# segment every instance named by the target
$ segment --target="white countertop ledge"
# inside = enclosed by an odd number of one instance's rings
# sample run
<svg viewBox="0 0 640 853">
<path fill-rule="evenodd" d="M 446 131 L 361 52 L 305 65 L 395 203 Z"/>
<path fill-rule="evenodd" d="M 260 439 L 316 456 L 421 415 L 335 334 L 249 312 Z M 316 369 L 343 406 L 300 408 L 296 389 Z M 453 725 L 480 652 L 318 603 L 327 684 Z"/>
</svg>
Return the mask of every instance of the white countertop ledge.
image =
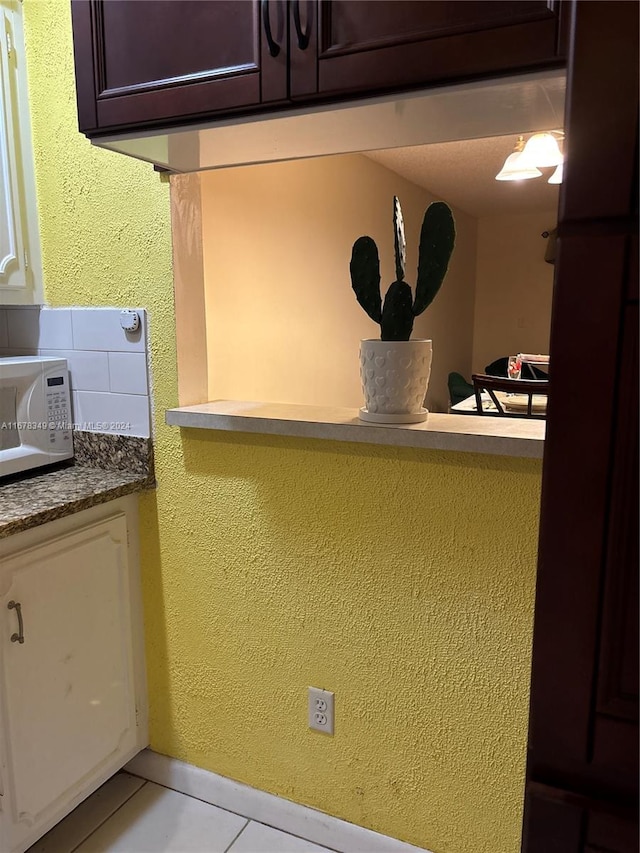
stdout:
<svg viewBox="0 0 640 853">
<path fill-rule="evenodd" d="M 450 451 L 471 452 L 514 457 L 542 458 L 546 424 L 544 420 L 506 417 L 429 413 L 426 423 L 410 425 L 377 425 L 360 421 L 356 409 L 320 406 L 229 400 L 219 400 L 212 402 L 166 410 L 166 423 L 173 426 L 224 431 L 309 438 Z"/>
</svg>

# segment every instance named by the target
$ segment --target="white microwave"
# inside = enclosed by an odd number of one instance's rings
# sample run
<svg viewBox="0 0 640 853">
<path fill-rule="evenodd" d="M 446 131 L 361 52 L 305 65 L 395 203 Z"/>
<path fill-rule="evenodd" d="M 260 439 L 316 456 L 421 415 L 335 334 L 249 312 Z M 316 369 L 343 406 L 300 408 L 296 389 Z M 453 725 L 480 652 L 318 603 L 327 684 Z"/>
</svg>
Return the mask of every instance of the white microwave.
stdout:
<svg viewBox="0 0 640 853">
<path fill-rule="evenodd" d="M 71 425 L 72 417 L 67 363 L 65 359 L 45 357 L 31 356 L 0 358 L 0 478 L 37 467 L 47 465 L 73 457 L 73 446 Z"/>
</svg>

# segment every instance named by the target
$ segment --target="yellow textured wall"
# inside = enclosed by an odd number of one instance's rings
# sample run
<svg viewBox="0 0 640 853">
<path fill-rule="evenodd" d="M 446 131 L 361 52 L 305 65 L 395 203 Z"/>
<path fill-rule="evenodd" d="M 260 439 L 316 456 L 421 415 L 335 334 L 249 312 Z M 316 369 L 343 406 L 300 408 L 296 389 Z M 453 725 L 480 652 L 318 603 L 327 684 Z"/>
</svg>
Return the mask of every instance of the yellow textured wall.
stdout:
<svg viewBox="0 0 640 853">
<path fill-rule="evenodd" d="M 94 149 L 76 131 L 68 0 L 28 0 L 25 4 L 35 153 L 47 301 L 53 304 L 141 305 L 149 309 L 156 418 L 158 491 L 141 500 L 143 560 L 152 745 L 154 749 L 442 853 L 515 853 L 519 849 L 540 470 L 539 462 L 288 439 L 180 431 L 163 426 L 163 410 L 176 402 L 168 191 L 149 166 Z M 309 683 L 336 691 L 336 736 L 331 738 L 307 732 L 305 702 Z"/>
</svg>

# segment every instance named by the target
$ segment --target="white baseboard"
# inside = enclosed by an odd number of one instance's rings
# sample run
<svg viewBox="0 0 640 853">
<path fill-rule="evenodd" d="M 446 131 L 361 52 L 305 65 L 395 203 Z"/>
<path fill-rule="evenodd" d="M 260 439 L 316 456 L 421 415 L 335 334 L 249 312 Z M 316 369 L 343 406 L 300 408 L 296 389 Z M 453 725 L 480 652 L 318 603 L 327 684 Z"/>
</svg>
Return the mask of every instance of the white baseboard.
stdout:
<svg viewBox="0 0 640 853">
<path fill-rule="evenodd" d="M 145 749 L 124 767 L 126 772 L 291 834 L 342 853 L 430 853 L 422 849 L 345 821 L 186 763 Z"/>
</svg>

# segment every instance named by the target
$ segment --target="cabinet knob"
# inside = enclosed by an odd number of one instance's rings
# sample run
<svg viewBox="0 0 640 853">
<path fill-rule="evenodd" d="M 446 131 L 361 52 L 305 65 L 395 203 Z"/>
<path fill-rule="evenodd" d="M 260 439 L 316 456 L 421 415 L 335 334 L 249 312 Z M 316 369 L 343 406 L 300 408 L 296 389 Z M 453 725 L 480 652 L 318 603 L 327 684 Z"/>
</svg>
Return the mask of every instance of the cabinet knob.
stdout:
<svg viewBox="0 0 640 853">
<path fill-rule="evenodd" d="M 21 604 L 12 600 L 7 605 L 8 609 L 15 609 L 18 620 L 18 633 L 13 633 L 11 637 L 11 642 L 17 642 L 23 645 L 24 641 L 24 635 L 23 620 L 21 608 Z"/>
</svg>

